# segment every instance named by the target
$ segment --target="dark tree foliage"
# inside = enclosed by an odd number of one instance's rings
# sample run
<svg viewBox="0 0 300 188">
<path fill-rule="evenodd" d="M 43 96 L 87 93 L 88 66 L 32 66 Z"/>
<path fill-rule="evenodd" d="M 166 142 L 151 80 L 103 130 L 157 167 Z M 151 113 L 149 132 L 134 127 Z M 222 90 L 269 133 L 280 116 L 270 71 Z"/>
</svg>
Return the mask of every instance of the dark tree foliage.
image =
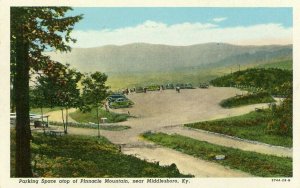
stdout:
<svg viewBox="0 0 300 188">
<path fill-rule="evenodd" d="M 106 80 L 107 82 L 107 77 L 104 73 L 96 72 L 89 75 L 86 75 L 84 79 L 82 81 L 83 90 L 82 97 L 84 105 L 83 104 L 82 110 L 84 111 L 88 111 L 92 109 L 92 108 L 96 108 L 97 112 L 98 132 L 98 136 L 100 136 L 99 129 L 100 123 L 99 118 L 99 108 L 103 106 L 104 101 L 108 95 L 107 90 L 109 87 L 105 85 Z"/>
<path fill-rule="evenodd" d="M 278 105 L 273 105 L 271 109 L 273 118 L 272 119 L 268 124 L 268 129 L 269 133 L 281 135 L 287 135 L 292 137 L 293 135 L 293 87 L 292 82 L 287 82 L 283 84 L 282 84 L 279 89 L 283 91 L 286 97 L 282 103 Z"/>
<path fill-rule="evenodd" d="M 29 113 L 29 70 L 36 71 L 46 66 L 49 60 L 48 56 L 43 55 L 43 51 L 50 50 L 68 51 L 71 49 L 66 42 L 75 42 L 75 40 L 70 37 L 74 24 L 80 20 L 83 16 L 66 17 L 65 13 L 72 9 L 68 7 L 11 7 L 11 18 L 10 22 L 11 34 L 11 71 L 12 97 L 12 108 L 16 108 L 17 119 L 16 120 L 16 164 L 15 177 L 32 177 L 31 163 L 30 144 L 31 135 Z"/>
<path fill-rule="evenodd" d="M 43 89 L 42 89 L 39 87 L 31 87 L 29 91 L 29 98 L 30 108 L 39 108 L 42 116 L 42 123 L 43 121 L 43 117 L 44 113 L 43 112 L 43 108 L 47 107 L 47 101 L 45 100 L 45 96 L 46 94 Z"/>
<path fill-rule="evenodd" d="M 293 76 L 292 71 L 273 68 L 269 69 L 260 69 L 254 68 L 252 69 L 248 69 L 243 71 L 239 71 L 220 77 L 217 78 L 211 81 L 211 84 L 215 86 L 223 86 L 228 87 L 236 85 L 242 85 L 244 86 L 260 88 L 274 95 L 284 95 L 285 91 L 280 89 L 281 85 L 287 82 L 291 82 L 293 78 Z"/>
<path fill-rule="evenodd" d="M 60 107 L 62 111 L 62 118 L 64 125 L 64 132 L 67 133 L 68 123 L 68 108 L 79 107 L 81 104 L 80 93 L 80 89 L 78 88 L 78 84 L 81 79 L 82 74 L 75 69 L 71 69 L 69 64 L 65 65 L 57 62 L 48 62 L 48 65 L 41 71 L 44 72 L 37 77 L 37 83 L 36 87 L 41 90 L 42 93 L 44 93 L 42 101 L 44 102 L 40 103 L 49 107 Z M 65 118 L 63 112 L 63 111 L 65 108 Z"/>
<path fill-rule="evenodd" d="M 293 130 L 293 74 L 291 70 L 285 70 L 273 68 L 267 69 L 262 69 L 255 68 L 242 71 L 235 72 L 231 74 L 220 77 L 213 80 L 210 82 L 215 86 L 223 86 L 227 87 L 237 85 L 248 86 L 258 88 L 273 95 L 283 97 L 284 99 L 282 103 L 278 105 L 274 104 L 271 105 L 272 117 L 267 126 L 267 132 L 270 134 L 274 134 L 292 136 Z M 262 94 L 262 92 L 257 94 Z"/>
</svg>

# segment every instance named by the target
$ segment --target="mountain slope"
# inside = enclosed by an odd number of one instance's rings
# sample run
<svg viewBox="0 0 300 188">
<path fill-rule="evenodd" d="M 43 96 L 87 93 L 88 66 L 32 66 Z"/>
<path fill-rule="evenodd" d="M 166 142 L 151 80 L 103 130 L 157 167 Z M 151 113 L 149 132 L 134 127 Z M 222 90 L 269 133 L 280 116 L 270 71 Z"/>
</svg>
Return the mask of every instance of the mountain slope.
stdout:
<svg viewBox="0 0 300 188">
<path fill-rule="evenodd" d="M 74 67 L 83 72 L 100 71 L 108 73 L 108 74 L 117 73 L 170 72 L 186 69 L 214 67 L 223 67 L 234 64 L 246 64 L 271 61 L 275 59 L 292 59 L 292 45 L 278 46 L 280 45 L 260 46 L 240 46 L 221 43 L 211 43 L 188 46 L 174 46 L 138 43 L 137 43 L 120 46 L 115 46 L 111 45 L 107 46 L 92 48 L 74 48 L 70 54 L 50 52 L 48 53 L 53 59 L 62 63 L 69 63 Z"/>
</svg>

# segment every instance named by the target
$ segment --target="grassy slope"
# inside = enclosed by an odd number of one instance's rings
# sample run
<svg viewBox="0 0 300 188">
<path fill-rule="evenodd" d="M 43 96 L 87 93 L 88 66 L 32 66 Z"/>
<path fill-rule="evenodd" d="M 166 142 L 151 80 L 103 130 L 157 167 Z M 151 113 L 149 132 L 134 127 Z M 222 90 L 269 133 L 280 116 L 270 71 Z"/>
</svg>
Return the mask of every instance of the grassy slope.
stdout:
<svg viewBox="0 0 300 188">
<path fill-rule="evenodd" d="M 33 170 L 37 177 L 99 177 L 97 178 L 106 177 L 187 177 L 184 175 L 180 174 L 175 165 L 167 166 L 161 166 L 157 163 L 150 163 L 139 159 L 135 157 L 123 154 L 118 151 L 118 147 L 110 143 L 109 141 L 102 137 L 100 139 L 92 137 L 65 135 L 61 137 L 53 137 L 45 136 L 42 134 L 33 134 L 34 138 L 32 145 L 32 156 L 33 164 Z M 14 171 L 15 134 L 12 130 L 11 139 L 11 172 L 13 177 Z"/>
<path fill-rule="evenodd" d="M 256 104 L 261 103 L 268 103 L 275 102 L 275 101 L 270 94 L 265 92 L 266 93 L 255 93 L 241 96 L 233 97 L 224 100 L 219 104 L 223 107 L 228 108 L 236 107 L 244 105 Z"/>
<path fill-rule="evenodd" d="M 281 135 L 268 134 L 267 129 L 267 123 L 269 119 L 270 121 L 271 116 L 270 112 L 266 111 L 262 112 L 252 112 L 248 114 L 240 116 L 232 117 L 223 119 L 187 124 L 185 126 L 197 129 L 201 129 L 213 132 L 215 132 L 237 137 L 261 142 L 273 145 L 277 145 L 287 147 L 292 147 L 293 141 L 292 137 Z"/>
<path fill-rule="evenodd" d="M 288 70 L 292 70 L 293 68 L 293 64 L 292 60 L 281 60 L 283 61 L 279 61 L 271 63 L 262 64 L 257 66 L 257 68 L 276 68 Z"/>
<path fill-rule="evenodd" d="M 142 136 L 147 139 L 156 143 L 182 152 L 206 160 L 218 163 L 231 168 L 238 169 L 252 174 L 257 176 L 268 177 L 292 177 L 292 158 L 274 156 L 239 150 L 232 148 L 216 145 L 182 136 L 178 135 L 169 135 L 162 133 L 146 133 Z M 226 156 L 225 160 L 215 160 L 214 157 L 221 154 Z"/>
<path fill-rule="evenodd" d="M 92 109 L 92 110 L 93 111 L 84 113 L 78 110 L 76 112 L 70 113 L 71 118 L 78 122 L 85 123 L 91 122 L 96 123 L 97 123 L 97 120 L 96 109 Z M 111 112 L 106 112 L 105 110 L 101 109 L 99 115 L 100 118 L 105 117 L 107 118 L 107 123 L 111 123 L 118 122 L 126 121 L 129 116 L 130 115 L 124 114 L 119 114 Z"/>
</svg>

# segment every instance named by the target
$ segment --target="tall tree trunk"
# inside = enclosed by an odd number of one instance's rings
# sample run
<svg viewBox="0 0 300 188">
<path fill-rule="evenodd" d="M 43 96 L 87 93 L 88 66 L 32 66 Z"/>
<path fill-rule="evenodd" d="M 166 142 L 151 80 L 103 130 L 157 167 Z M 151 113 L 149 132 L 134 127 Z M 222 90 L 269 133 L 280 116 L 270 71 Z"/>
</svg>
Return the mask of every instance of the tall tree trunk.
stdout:
<svg viewBox="0 0 300 188">
<path fill-rule="evenodd" d="M 41 112 L 42 124 L 44 123 L 43 116 L 43 107 L 40 108 Z"/>
<path fill-rule="evenodd" d="M 98 129 L 98 139 L 100 136 L 100 126 L 99 113 L 99 107 L 97 107 L 97 115 Z"/>
<path fill-rule="evenodd" d="M 10 91 L 11 91 L 10 96 L 10 111 L 11 113 L 15 113 L 15 79 L 12 79 L 11 83 L 12 85 L 12 87 Z"/>
<path fill-rule="evenodd" d="M 15 90 L 16 90 L 15 86 L 16 66 L 16 57 L 15 53 L 11 53 L 10 58 L 10 107 L 11 113 L 15 113 L 15 92 L 16 94 Z M 12 48 L 16 49 L 16 43 L 14 42 L 13 41 L 11 49 Z"/>
<path fill-rule="evenodd" d="M 67 134 L 68 124 L 68 108 L 66 108 L 66 125 L 65 134 Z"/>
<path fill-rule="evenodd" d="M 64 118 L 63 108 L 61 108 L 62 114 L 62 118 L 64 130 L 64 133 L 66 133 L 66 130 Z"/>
<path fill-rule="evenodd" d="M 15 172 L 16 177 L 33 177 L 31 166 L 31 152 L 30 148 L 31 132 L 30 128 L 29 105 L 29 63 L 28 59 L 29 43 L 25 40 L 24 36 L 24 28 L 21 27 L 18 35 L 16 39 L 16 68 L 15 89 L 16 93 L 15 97 L 16 113 L 16 160 Z"/>
<path fill-rule="evenodd" d="M 41 111 L 42 123 L 44 134 L 45 132 L 45 126 L 43 118 L 43 107 L 41 107 L 40 109 Z"/>
</svg>

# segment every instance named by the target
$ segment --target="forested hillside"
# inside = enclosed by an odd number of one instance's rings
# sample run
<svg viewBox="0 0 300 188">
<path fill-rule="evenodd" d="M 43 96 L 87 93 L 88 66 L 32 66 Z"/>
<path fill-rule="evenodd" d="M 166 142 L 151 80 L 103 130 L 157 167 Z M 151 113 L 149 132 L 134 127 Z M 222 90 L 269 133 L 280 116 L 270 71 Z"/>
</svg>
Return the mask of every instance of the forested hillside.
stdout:
<svg viewBox="0 0 300 188">
<path fill-rule="evenodd" d="M 293 75 L 291 70 L 286 70 L 274 68 L 267 69 L 263 68 L 255 68 L 251 69 L 246 69 L 248 70 L 234 72 L 234 73 L 219 77 L 211 81 L 211 84 L 215 86 L 227 87 L 234 86 L 242 88 L 255 88 L 259 90 L 263 90 L 268 92 L 274 95 L 287 95 L 285 88 L 287 84 L 288 85 L 292 83 Z"/>
</svg>

